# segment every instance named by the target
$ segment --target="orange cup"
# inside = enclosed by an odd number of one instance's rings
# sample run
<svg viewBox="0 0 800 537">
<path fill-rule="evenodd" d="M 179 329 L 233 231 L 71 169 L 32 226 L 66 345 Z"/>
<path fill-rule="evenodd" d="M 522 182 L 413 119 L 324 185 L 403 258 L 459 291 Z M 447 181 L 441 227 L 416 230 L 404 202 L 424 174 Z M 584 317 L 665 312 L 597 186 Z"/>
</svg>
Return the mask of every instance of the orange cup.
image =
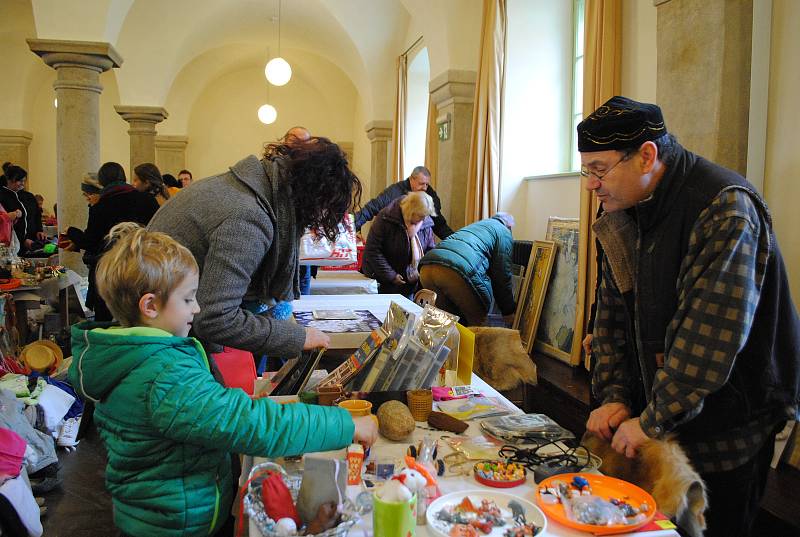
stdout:
<svg viewBox="0 0 800 537">
<path fill-rule="evenodd" d="M 338 406 L 349 411 L 353 417 L 357 417 L 366 416 L 371 414 L 372 403 L 365 400 L 350 399 L 339 402 Z"/>
</svg>

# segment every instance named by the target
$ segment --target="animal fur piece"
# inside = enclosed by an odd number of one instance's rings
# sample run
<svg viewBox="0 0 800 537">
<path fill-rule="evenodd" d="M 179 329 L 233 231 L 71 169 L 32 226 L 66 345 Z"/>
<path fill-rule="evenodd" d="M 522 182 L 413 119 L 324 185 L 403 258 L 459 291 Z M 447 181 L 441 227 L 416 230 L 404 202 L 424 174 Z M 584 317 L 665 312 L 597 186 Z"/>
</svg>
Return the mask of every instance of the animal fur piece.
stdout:
<svg viewBox="0 0 800 537">
<path fill-rule="evenodd" d="M 480 377 L 497 390 L 511 390 L 515 388 L 521 383 L 537 384 L 537 375 L 536 366 L 523 347 L 518 330 L 495 327 L 469 327 L 475 334 L 475 347 L 473 369 Z"/>
<path fill-rule="evenodd" d="M 602 459 L 601 471 L 605 474 L 630 482 L 651 493 L 661 512 L 673 520 L 692 537 L 702 537 L 706 526 L 704 515 L 708 503 L 705 484 L 692 466 L 683 450 L 674 438 L 663 440 L 649 440 L 640 448 L 636 458 L 630 459 L 615 451 L 607 441 L 587 432 L 581 441 L 584 446 Z"/>
</svg>

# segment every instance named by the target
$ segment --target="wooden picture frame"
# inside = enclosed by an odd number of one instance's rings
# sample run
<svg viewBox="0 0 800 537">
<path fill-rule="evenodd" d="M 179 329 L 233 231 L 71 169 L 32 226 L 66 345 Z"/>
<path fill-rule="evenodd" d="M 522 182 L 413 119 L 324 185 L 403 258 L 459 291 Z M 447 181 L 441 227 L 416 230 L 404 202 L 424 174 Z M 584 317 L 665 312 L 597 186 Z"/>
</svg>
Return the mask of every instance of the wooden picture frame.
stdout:
<svg viewBox="0 0 800 537">
<path fill-rule="evenodd" d="M 555 242 L 546 240 L 536 240 L 533 245 L 527 267 L 526 273 L 520 290 L 514 322 L 512 328 L 519 330 L 523 347 L 530 353 L 533 347 L 533 337 L 536 332 L 555 256 Z"/>
<path fill-rule="evenodd" d="M 582 330 L 577 326 L 578 288 L 578 263 L 580 226 L 579 219 L 551 217 L 549 218 L 546 238 L 556 243 L 556 251 L 553 269 L 541 313 L 535 338 L 535 348 L 545 354 L 563 361 L 573 366 L 581 364 L 581 338 Z"/>
</svg>

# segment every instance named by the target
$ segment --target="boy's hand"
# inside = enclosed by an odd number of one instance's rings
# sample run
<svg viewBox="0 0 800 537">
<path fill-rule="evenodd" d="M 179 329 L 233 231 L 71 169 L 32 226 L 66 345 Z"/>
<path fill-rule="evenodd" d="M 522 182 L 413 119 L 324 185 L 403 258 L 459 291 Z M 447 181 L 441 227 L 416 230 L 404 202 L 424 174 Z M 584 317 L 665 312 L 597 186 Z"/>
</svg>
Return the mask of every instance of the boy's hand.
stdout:
<svg viewBox="0 0 800 537">
<path fill-rule="evenodd" d="M 327 349 L 330 344 L 330 337 L 321 331 L 312 327 L 306 328 L 306 335 L 303 350 L 310 350 L 323 347 Z"/>
<path fill-rule="evenodd" d="M 378 439 L 378 426 L 376 417 L 373 415 L 359 417 L 353 418 L 355 429 L 353 439 L 353 443 L 358 443 L 366 447 L 370 447 Z"/>
</svg>

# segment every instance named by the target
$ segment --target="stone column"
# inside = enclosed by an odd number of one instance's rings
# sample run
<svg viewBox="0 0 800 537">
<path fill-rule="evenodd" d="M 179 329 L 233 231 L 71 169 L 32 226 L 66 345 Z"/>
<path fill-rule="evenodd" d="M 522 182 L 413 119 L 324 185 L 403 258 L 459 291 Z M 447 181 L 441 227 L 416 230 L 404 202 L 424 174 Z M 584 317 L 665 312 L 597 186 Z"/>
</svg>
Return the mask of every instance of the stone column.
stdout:
<svg viewBox="0 0 800 537">
<path fill-rule="evenodd" d="M 33 136 L 30 132 L 22 130 L 10 129 L 0 129 L 0 164 L 6 162 L 10 162 L 23 168 L 29 172 L 29 156 L 28 149 Z"/>
<path fill-rule="evenodd" d="M 447 129 L 449 137 L 445 140 L 439 140 L 436 191 L 442 201 L 442 210 L 451 228 L 455 230 L 465 225 L 466 191 L 476 73 L 472 71 L 449 70 L 434 78 L 429 84 L 431 99 L 437 110 L 437 124 L 448 123 Z"/>
<path fill-rule="evenodd" d="M 746 173 L 747 163 L 752 43 L 753 0 L 661 0 L 657 5 L 657 101 L 663 110 L 668 130 L 675 134 L 681 144 L 707 158 L 742 174 Z"/>
<path fill-rule="evenodd" d="M 156 134 L 155 125 L 168 117 L 167 111 L 163 107 L 143 106 L 134 106 L 116 105 L 115 110 L 130 126 L 128 133 L 130 137 L 130 166 L 129 177 L 132 177 L 135 166 L 144 163 L 151 163 L 155 164 L 156 158 L 155 142 Z"/>
<path fill-rule="evenodd" d="M 100 140 L 99 125 L 99 99 L 102 88 L 99 79 L 100 73 L 122 65 L 122 58 L 110 43 L 33 39 L 27 39 L 30 49 L 57 71 L 57 78 L 53 85 L 58 100 L 56 132 L 57 194 L 59 230 L 64 231 L 70 226 L 85 228 L 87 219 L 87 206 L 80 192 L 80 184 L 86 172 L 96 172 L 100 166 L 99 157 Z M 61 262 L 82 274 L 87 273 L 79 253 L 70 253 L 61 251 Z"/>
<path fill-rule="evenodd" d="M 376 196 L 384 189 L 388 186 L 388 146 L 392 133 L 392 121 L 388 120 L 376 120 L 366 124 L 365 129 L 367 136 L 371 143 L 371 163 L 369 189 L 369 193 L 363 195 L 362 200 L 366 201 Z"/>
<path fill-rule="evenodd" d="M 155 163 L 162 174 L 169 173 L 176 177 L 181 170 L 186 168 L 185 150 L 188 144 L 188 137 L 184 136 L 170 135 L 159 135 L 155 137 Z"/>
</svg>

